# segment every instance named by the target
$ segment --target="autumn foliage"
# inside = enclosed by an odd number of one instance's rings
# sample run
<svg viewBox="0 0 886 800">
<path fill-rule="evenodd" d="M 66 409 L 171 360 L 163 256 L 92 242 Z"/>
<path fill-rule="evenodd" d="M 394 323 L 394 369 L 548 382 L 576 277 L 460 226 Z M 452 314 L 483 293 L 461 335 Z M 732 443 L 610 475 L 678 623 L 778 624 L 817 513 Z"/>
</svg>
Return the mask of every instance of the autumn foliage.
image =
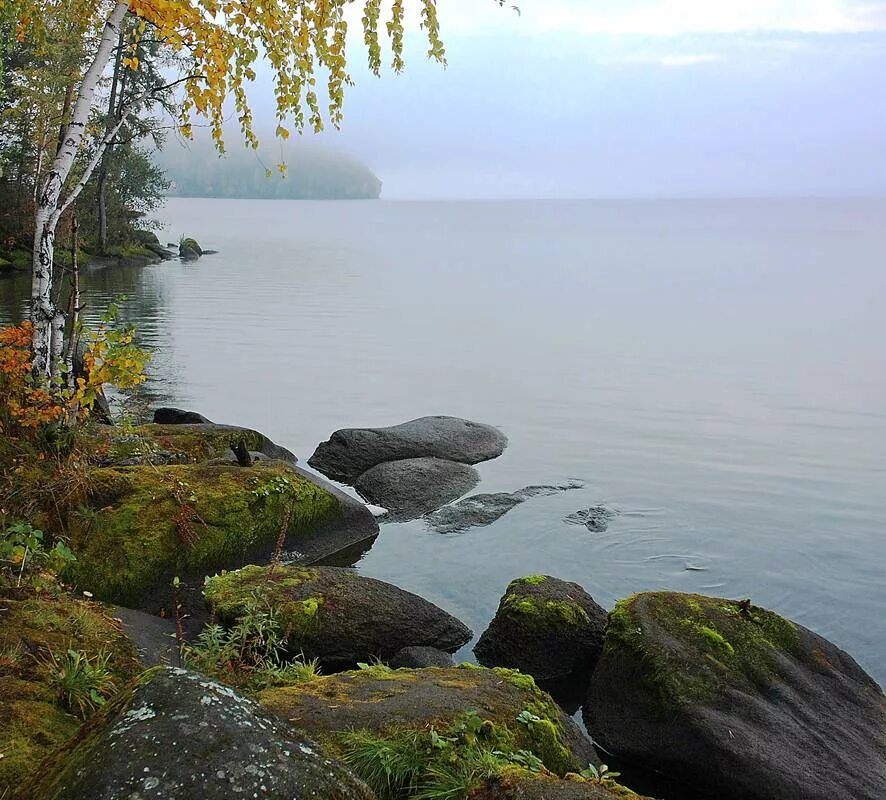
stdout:
<svg viewBox="0 0 886 800">
<path fill-rule="evenodd" d="M 149 355 L 133 342 L 134 332 L 130 327 L 115 327 L 113 313 L 107 316 L 95 330 L 82 332 L 85 348 L 81 374 L 73 380 L 49 386 L 33 377 L 31 344 L 32 336 L 32 323 L 27 321 L 15 326 L 0 328 L 0 435 L 27 439 L 44 426 L 55 424 L 70 424 L 85 419 L 106 384 L 125 389 L 137 386 L 145 380 L 144 370 Z"/>
<path fill-rule="evenodd" d="M 20 325 L 0 329 L 0 433 L 10 436 L 21 436 L 65 417 L 66 408 L 62 401 L 32 379 L 31 350 L 32 327 L 30 322 L 25 322 Z"/>
</svg>

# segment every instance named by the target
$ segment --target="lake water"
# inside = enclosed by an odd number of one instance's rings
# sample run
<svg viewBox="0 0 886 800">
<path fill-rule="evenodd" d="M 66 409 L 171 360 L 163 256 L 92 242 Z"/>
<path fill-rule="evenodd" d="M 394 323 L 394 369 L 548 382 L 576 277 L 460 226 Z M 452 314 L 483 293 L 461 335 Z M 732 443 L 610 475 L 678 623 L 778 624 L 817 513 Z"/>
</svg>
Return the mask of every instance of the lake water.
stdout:
<svg viewBox="0 0 886 800">
<path fill-rule="evenodd" d="M 307 460 L 317 443 L 339 427 L 388 425 L 430 413 L 462 416 L 501 426 L 511 439 L 504 457 L 479 466 L 483 480 L 477 491 L 515 490 L 529 484 L 582 480 L 586 488 L 527 501 L 491 526 L 452 536 L 430 532 L 422 522 L 388 525 L 357 568 L 432 599 L 482 633 L 510 579 L 527 573 L 546 573 L 579 582 L 604 606 L 634 591 L 663 588 L 745 598 L 783 613 L 840 644 L 883 684 L 886 679 L 886 201 L 730 201 L 449 203 L 240 201 L 177 199 L 164 210 L 164 242 L 186 234 L 221 252 L 195 263 L 92 272 L 84 292 L 93 309 L 120 292 L 131 296 L 122 309 L 156 350 L 153 389 L 215 420 L 257 427 Z M 564 515 L 600 503 L 621 511 L 604 534 L 563 523 Z M 28 290 L 24 281 L 0 281 L 0 316 L 15 317 Z"/>
</svg>

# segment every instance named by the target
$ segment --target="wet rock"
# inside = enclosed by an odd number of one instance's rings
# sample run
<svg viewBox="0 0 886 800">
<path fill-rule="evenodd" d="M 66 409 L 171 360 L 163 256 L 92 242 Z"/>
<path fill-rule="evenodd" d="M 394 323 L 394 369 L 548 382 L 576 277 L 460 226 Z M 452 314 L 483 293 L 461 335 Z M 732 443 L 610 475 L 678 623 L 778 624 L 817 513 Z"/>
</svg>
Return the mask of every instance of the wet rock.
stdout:
<svg viewBox="0 0 886 800">
<path fill-rule="evenodd" d="M 212 424 L 212 421 L 197 412 L 178 409 L 170 407 L 161 407 L 154 410 L 153 420 L 154 424 L 167 425 L 190 424 Z"/>
<path fill-rule="evenodd" d="M 881 797 L 886 781 L 886 700 L 880 687 L 845 652 L 811 631 L 749 602 L 667 592 L 638 594 L 617 604 L 610 616 L 603 653 L 592 676 L 583 715 L 588 728 L 607 751 L 691 784 L 701 794 L 729 800 L 852 800 Z"/>
<path fill-rule="evenodd" d="M 228 800 L 232 797 L 260 797 L 269 800 L 315 797 L 331 800 L 373 800 L 370 790 L 342 765 L 326 757 L 321 747 L 283 722 L 266 714 L 257 704 L 195 673 L 175 668 L 160 668 L 150 672 L 108 707 L 99 721 L 88 727 L 18 792 L 19 800 L 111 800 L 161 797 L 170 800 Z"/>
<path fill-rule="evenodd" d="M 565 523 L 576 525 L 584 525 L 589 531 L 596 532 L 603 532 L 607 530 L 610 520 L 616 516 L 616 512 L 603 506 L 595 506 L 587 509 L 579 510 L 563 518 Z"/>
<path fill-rule="evenodd" d="M 180 645 L 178 641 L 175 619 L 169 619 L 122 607 L 115 607 L 112 614 L 122 625 L 123 630 L 138 654 L 139 659 L 145 667 L 164 666 L 180 666 Z"/>
<path fill-rule="evenodd" d="M 393 670 L 381 667 L 342 673 L 282 688 L 266 690 L 258 695 L 258 700 L 265 708 L 333 748 L 341 746 L 349 731 L 363 730 L 394 738 L 405 730 L 426 732 L 430 724 L 443 735 L 473 711 L 481 720 L 488 722 L 489 748 L 505 750 L 523 749 L 533 752 L 552 771 L 559 774 L 586 767 L 588 763 L 599 763 L 593 747 L 572 719 L 563 714 L 549 695 L 539 690 L 530 677 L 508 670 L 492 670 L 465 666 L 446 669 Z"/>
<path fill-rule="evenodd" d="M 393 669 L 408 668 L 412 669 L 430 667 L 452 667 L 454 663 L 451 654 L 432 647 L 407 647 L 402 649 L 389 660 L 388 665 Z"/>
<path fill-rule="evenodd" d="M 486 666 L 510 667 L 532 675 L 536 680 L 547 681 L 580 675 L 587 679 L 602 649 L 607 613 L 577 584 L 542 575 L 523 577 L 512 581 L 501 600 L 496 615 L 474 648 L 478 660 Z"/>
<path fill-rule="evenodd" d="M 488 526 L 525 500 L 512 493 L 485 493 L 471 496 L 427 515 L 425 519 L 431 528 L 441 533 L 463 532 L 471 528 Z"/>
<path fill-rule="evenodd" d="M 488 526 L 518 505 L 533 497 L 557 494 L 563 491 L 583 488 L 583 484 L 575 481 L 560 485 L 541 485 L 529 486 L 512 493 L 487 493 L 470 496 L 454 504 L 442 508 L 425 516 L 425 520 L 431 528 L 441 533 L 452 533 L 463 532 L 471 528 Z"/>
<path fill-rule="evenodd" d="M 320 444 L 309 460 L 309 465 L 334 480 L 351 484 L 363 473 L 373 467 L 384 462 L 426 457 L 432 457 L 469 464 L 474 464 L 498 457 L 507 445 L 507 437 L 492 426 L 447 416 L 428 416 L 387 428 L 342 429 L 333 433 L 329 440 Z"/>
<path fill-rule="evenodd" d="M 472 633 L 464 624 L 427 600 L 387 583 L 360 575 L 352 570 L 335 567 L 302 568 L 281 565 L 270 572 L 269 567 L 249 566 L 207 579 L 204 593 L 208 604 L 224 624 L 232 624 L 252 607 L 271 607 L 276 611 L 287 634 L 286 650 L 293 656 L 301 654 L 310 659 L 317 658 L 325 665 L 350 666 L 376 658 L 386 660 L 406 646 L 428 646 L 452 653 L 471 639 Z"/>
<path fill-rule="evenodd" d="M 182 260 L 196 260 L 204 253 L 198 242 L 192 238 L 183 238 L 178 244 L 179 255 Z"/>
<path fill-rule="evenodd" d="M 355 483 L 356 490 L 363 498 L 388 510 L 387 520 L 404 521 L 418 518 L 460 497 L 475 487 L 479 481 L 479 475 L 473 467 L 458 462 L 428 457 L 386 462 L 371 468 L 362 474 Z"/>
</svg>

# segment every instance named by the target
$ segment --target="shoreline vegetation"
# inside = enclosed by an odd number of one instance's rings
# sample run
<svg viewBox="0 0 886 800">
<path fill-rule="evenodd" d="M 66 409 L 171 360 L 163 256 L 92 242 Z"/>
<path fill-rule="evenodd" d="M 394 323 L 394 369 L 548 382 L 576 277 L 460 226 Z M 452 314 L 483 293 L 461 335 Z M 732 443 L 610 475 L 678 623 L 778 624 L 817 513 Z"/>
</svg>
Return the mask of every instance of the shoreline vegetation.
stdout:
<svg viewBox="0 0 886 800">
<path fill-rule="evenodd" d="M 197 413 L 162 407 L 150 421 L 125 417 L 111 425 L 88 421 L 65 440 L 0 435 L 2 498 L 0 524 L 0 798 L 116 797 L 115 791 L 154 788 L 176 798 L 194 772 L 206 775 L 200 797 L 229 798 L 230 785 L 274 787 L 265 796 L 283 799 L 293 784 L 314 786 L 318 797 L 390 800 L 527 798 L 695 800 L 699 798 L 872 798 L 886 779 L 886 701 L 880 688 L 848 655 L 812 632 L 751 602 L 669 592 L 640 593 L 603 610 L 579 585 L 541 574 L 514 579 L 475 651 L 480 663 L 455 665 L 450 656 L 474 636 L 462 623 L 425 599 L 342 567 L 320 566 L 331 555 L 365 551 L 379 534 L 379 523 L 366 506 L 299 466 L 296 456 L 257 431 L 213 423 Z M 310 460 L 315 468 L 352 484 L 383 463 L 427 477 L 423 461 L 470 464 L 496 457 L 508 446 L 506 436 L 489 426 L 448 417 L 427 417 L 385 429 L 344 429 L 319 445 Z M 199 752 L 181 744 L 195 724 L 211 729 L 223 747 Z M 240 756 L 256 725 L 265 732 L 259 762 Z M 590 738 L 557 705 L 576 694 Z M 144 738 L 182 751 L 169 762 L 144 750 Z M 845 762 L 846 771 L 824 770 L 822 765 Z M 291 757 L 293 736 L 305 761 Z M 617 759 L 620 773 L 601 761 Z"/>
</svg>

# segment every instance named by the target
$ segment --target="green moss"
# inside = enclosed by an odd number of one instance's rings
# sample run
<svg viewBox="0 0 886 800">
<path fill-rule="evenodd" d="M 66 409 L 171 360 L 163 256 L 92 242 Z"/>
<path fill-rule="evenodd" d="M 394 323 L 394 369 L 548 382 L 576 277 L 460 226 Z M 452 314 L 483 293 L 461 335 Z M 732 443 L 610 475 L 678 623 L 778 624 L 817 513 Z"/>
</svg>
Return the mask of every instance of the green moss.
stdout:
<svg viewBox="0 0 886 800">
<path fill-rule="evenodd" d="M 481 729 L 490 749 L 506 752 L 525 750 L 535 753 L 551 771 L 561 774 L 583 768 L 586 764 L 578 764 L 565 742 L 561 711 L 550 696 L 538 689 L 532 678 L 508 669 L 489 669 L 468 665 L 452 668 L 392 669 L 376 665 L 370 665 L 362 669 L 319 678 L 305 683 L 261 692 L 258 697 L 260 703 L 282 718 L 311 720 L 307 732 L 336 753 L 342 752 L 343 730 L 366 726 L 369 718 L 374 737 L 393 740 L 405 732 L 459 730 L 467 719 L 476 736 Z M 374 705 L 390 699 L 394 708 L 414 707 L 415 711 L 387 713 L 384 706 L 377 710 Z M 520 721 L 523 711 L 529 714 Z"/>
<path fill-rule="evenodd" d="M 798 654 L 799 638 L 795 627 L 791 622 L 768 610 L 723 599 L 664 592 L 635 595 L 617 603 L 610 615 L 605 644 L 607 650 L 621 651 L 642 663 L 646 683 L 656 700 L 656 708 L 663 713 L 669 713 L 688 703 L 712 702 L 727 685 L 745 690 L 763 688 L 779 678 L 777 660 L 779 654 Z"/>
<path fill-rule="evenodd" d="M 182 462 L 200 462 L 230 454 L 230 444 L 242 442 L 249 451 L 261 451 L 268 440 L 262 434 L 252 429 L 227 429 L 223 428 L 174 425 L 144 424 L 127 430 L 110 429 L 99 433 L 99 446 L 106 450 L 108 459 L 113 462 L 128 460 L 136 456 L 146 456 L 161 451 L 179 455 Z"/>
<path fill-rule="evenodd" d="M 518 578 L 511 582 L 509 587 L 523 585 L 539 585 L 547 580 L 547 576 L 541 575 L 531 575 Z"/>
<path fill-rule="evenodd" d="M 69 649 L 80 650 L 91 658 L 105 652 L 110 656 L 109 666 L 120 686 L 141 670 L 135 653 L 119 626 L 100 605 L 63 595 L 6 590 L 0 600 L 3 611 L 0 615 L 0 756 L 0 798 L 12 792 L 50 750 L 68 741 L 79 729 L 82 720 L 69 713 L 50 687 L 53 671 L 52 656 L 60 657 Z"/>
<path fill-rule="evenodd" d="M 297 536 L 341 512 L 337 498 L 280 464 L 272 463 L 255 469 L 221 466 L 155 466 L 94 469 L 89 476 L 89 500 L 71 513 L 69 539 L 78 560 L 66 571 L 64 577 L 99 598 L 127 605 L 136 602 L 144 593 L 177 575 L 208 572 L 227 562 L 241 558 L 251 548 L 274 543 L 287 520 L 289 536 Z M 273 478 L 280 478 L 286 491 L 263 493 L 261 488 Z"/>
<path fill-rule="evenodd" d="M 569 600 L 546 600 L 529 595 L 508 592 L 502 602 L 502 611 L 521 616 L 521 621 L 538 627 L 542 626 L 547 627 L 580 626 L 588 624 L 590 620 L 586 611 L 578 604 Z"/>
</svg>

